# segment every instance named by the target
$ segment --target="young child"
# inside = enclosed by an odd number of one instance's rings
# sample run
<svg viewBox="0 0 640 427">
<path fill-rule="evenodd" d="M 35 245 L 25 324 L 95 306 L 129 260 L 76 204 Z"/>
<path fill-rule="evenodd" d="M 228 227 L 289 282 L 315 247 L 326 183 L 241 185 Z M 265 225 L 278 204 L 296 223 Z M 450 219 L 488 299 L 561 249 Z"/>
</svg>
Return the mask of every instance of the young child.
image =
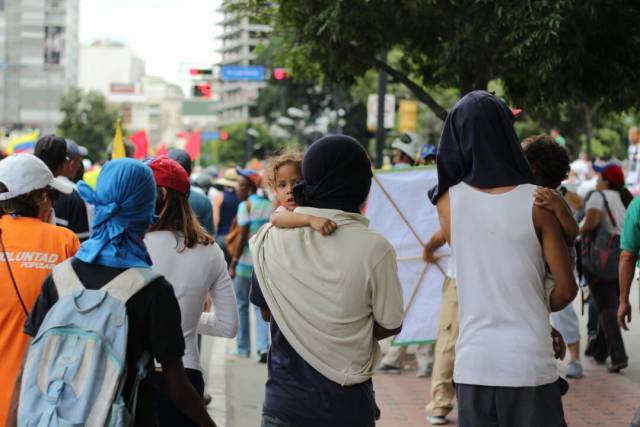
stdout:
<svg viewBox="0 0 640 427">
<path fill-rule="evenodd" d="M 302 154 L 295 152 L 285 152 L 285 153 L 269 159 L 266 168 L 267 179 L 270 186 L 274 192 L 279 206 L 271 216 L 271 223 L 278 228 L 289 228 L 310 227 L 326 236 L 332 234 L 337 228 L 337 224 L 333 221 L 329 219 L 310 215 L 293 212 L 298 206 L 294 199 L 293 193 L 293 189 L 296 184 L 302 180 L 301 166 L 302 160 Z"/>
<path fill-rule="evenodd" d="M 561 193 L 557 190 L 567 175 L 570 169 L 568 152 L 547 135 L 538 135 L 525 139 L 522 143 L 525 155 L 529 163 L 535 180 L 535 184 L 540 186 L 536 193 L 534 204 L 550 211 L 556 216 L 562 228 L 569 250 L 571 259 L 574 264 L 576 258 L 575 249 L 575 240 L 578 234 L 579 227 L 568 204 Z M 551 275 L 547 270 L 547 276 L 545 280 L 545 293 L 548 301 L 555 284 Z"/>
<path fill-rule="evenodd" d="M 570 259 L 575 268 L 576 257 L 575 242 L 579 228 L 565 197 L 558 189 L 570 170 L 570 160 L 567 150 L 560 146 L 551 137 L 544 135 L 538 135 L 524 140 L 522 144 L 526 158 L 530 165 L 536 184 L 540 186 L 536 193 L 534 203 L 538 206 L 553 212 L 561 225 L 568 247 Z M 570 360 L 566 372 L 567 378 L 580 378 L 584 375 L 580 359 L 580 335 L 578 318 L 571 303 L 563 309 L 551 313 L 551 323 L 560 333 L 568 347 Z M 550 297 L 555 285 L 554 279 L 547 268 L 544 285 L 546 301 L 551 312 L 554 308 L 550 306 Z M 554 329 L 552 335 L 555 341 L 558 332 Z"/>
</svg>

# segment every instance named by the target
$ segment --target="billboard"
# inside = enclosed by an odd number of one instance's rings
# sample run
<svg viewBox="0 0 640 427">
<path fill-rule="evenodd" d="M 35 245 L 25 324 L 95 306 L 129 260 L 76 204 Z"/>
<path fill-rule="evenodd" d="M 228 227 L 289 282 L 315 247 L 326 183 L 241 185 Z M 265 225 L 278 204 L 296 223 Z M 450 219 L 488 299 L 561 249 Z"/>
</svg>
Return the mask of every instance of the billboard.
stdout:
<svg viewBox="0 0 640 427">
<path fill-rule="evenodd" d="M 44 52 L 44 64 L 59 65 L 61 64 L 62 54 L 64 47 L 64 28 L 57 26 L 47 26 L 45 29 Z"/>
</svg>

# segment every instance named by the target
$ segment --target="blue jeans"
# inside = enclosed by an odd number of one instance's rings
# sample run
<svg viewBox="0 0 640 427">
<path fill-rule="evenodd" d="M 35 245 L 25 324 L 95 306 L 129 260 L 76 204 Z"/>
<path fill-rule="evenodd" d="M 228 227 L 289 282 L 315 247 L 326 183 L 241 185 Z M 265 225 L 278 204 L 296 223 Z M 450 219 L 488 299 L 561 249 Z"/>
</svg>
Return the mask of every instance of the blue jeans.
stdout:
<svg viewBox="0 0 640 427">
<path fill-rule="evenodd" d="M 251 278 L 243 277 L 237 275 L 234 280 L 234 287 L 239 315 L 239 325 L 237 335 L 237 353 L 243 355 L 249 355 L 251 351 L 249 308 L 250 304 L 249 299 L 249 292 L 251 284 Z M 258 354 L 265 353 L 269 350 L 269 324 L 263 320 L 259 308 L 254 306 L 256 317 L 256 344 Z"/>
<path fill-rule="evenodd" d="M 276 418 L 263 415 L 262 418 L 261 423 L 261 427 L 296 427 L 295 425 L 283 420 Z"/>
</svg>

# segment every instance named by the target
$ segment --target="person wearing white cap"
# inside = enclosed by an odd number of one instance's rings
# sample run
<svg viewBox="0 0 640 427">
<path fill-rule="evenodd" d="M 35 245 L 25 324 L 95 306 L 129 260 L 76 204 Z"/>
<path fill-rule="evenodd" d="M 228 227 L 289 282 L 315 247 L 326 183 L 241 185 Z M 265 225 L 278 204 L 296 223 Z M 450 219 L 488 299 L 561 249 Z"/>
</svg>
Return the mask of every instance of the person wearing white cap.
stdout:
<svg viewBox="0 0 640 427">
<path fill-rule="evenodd" d="M 415 165 L 416 161 L 424 143 L 420 135 L 413 133 L 406 133 L 392 142 L 392 148 L 394 148 L 394 168 L 400 168 L 411 167 Z"/>
<path fill-rule="evenodd" d="M 23 325 L 39 294 L 43 281 L 54 266 L 75 254 L 80 246 L 78 239 L 71 231 L 48 223 L 52 210 L 52 200 L 57 192 L 69 195 L 73 188 L 59 178 L 55 178 L 45 163 L 34 155 L 26 154 L 15 154 L 0 161 L 0 281 L 4 286 L 0 286 L 0 351 L 3 356 L 3 362 L 0 366 L 0 425 L 5 425 L 9 411 L 10 401 L 22 359 L 27 346 L 27 337 L 23 332 Z"/>
</svg>

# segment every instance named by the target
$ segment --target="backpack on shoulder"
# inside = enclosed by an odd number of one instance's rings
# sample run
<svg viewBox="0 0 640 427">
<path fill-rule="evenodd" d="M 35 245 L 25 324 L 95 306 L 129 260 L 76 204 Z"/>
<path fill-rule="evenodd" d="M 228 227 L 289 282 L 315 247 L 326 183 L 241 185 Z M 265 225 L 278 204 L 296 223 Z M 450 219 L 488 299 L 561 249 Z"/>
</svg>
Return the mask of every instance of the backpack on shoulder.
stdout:
<svg viewBox="0 0 640 427">
<path fill-rule="evenodd" d="M 136 378 L 130 401 L 125 403 L 122 394 L 127 375 L 126 356 L 128 329 L 128 320 L 125 304 L 132 296 L 161 276 L 150 269 L 132 268 L 123 272 L 99 290 L 86 289 L 74 271 L 70 259 L 54 267 L 53 276 L 59 299 L 50 309 L 29 348 L 22 381 L 18 421 L 19 427 L 126 426 L 133 425 L 138 385 L 147 373 L 145 369 L 150 357 L 146 352 L 138 363 Z"/>
</svg>

